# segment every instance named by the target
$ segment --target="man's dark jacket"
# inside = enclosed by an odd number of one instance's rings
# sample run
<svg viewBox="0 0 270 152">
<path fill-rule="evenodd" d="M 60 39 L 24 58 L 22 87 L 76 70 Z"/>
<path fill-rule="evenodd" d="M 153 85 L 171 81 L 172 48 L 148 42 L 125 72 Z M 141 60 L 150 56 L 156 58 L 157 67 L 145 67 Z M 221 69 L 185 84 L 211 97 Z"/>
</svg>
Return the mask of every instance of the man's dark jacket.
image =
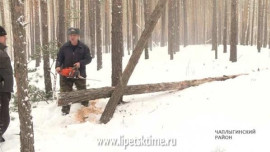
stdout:
<svg viewBox="0 0 270 152">
<path fill-rule="evenodd" d="M 0 43 L 0 92 L 13 92 L 13 70 L 11 65 L 11 61 L 10 58 L 5 50 L 6 50 L 7 47 L 4 45 Z"/>
<path fill-rule="evenodd" d="M 73 67 L 75 63 L 80 62 L 80 69 L 79 67 L 80 74 L 82 77 L 86 77 L 86 65 L 90 63 L 92 59 L 89 48 L 79 40 L 78 45 L 77 47 L 72 46 L 71 42 L 69 41 L 62 46 L 59 51 L 57 57 L 56 67 L 66 68 L 69 67 Z"/>
</svg>

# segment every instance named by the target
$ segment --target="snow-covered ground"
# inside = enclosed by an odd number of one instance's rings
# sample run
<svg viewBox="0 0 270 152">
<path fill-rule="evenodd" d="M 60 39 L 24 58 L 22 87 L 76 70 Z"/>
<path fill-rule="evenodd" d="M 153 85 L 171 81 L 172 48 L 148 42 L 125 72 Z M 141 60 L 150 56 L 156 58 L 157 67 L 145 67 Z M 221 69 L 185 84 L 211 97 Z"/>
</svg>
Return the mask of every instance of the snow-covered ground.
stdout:
<svg viewBox="0 0 270 152">
<path fill-rule="evenodd" d="M 178 152 L 270 152 L 269 139 L 270 133 L 270 97 L 269 93 L 270 87 L 270 49 L 263 49 L 261 53 L 257 53 L 256 47 L 250 47 L 240 46 L 238 53 L 238 63 L 229 63 L 229 53 L 223 54 L 221 45 L 218 60 L 214 60 L 214 53 L 209 45 L 205 46 L 200 45 L 184 47 L 175 55 L 175 59 L 170 61 L 166 48 L 155 48 L 150 53 L 150 59 L 146 60 L 142 57 L 131 78 L 129 84 L 140 84 L 177 81 L 244 73 L 249 74 L 240 77 L 222 82 L 213 82 L 176 92 L 165 92 L 140 95 L 125 96 L 123 100 L 131 102 L 118 106 L 112 120 L 107 125 L 95 123 L 101 115 L 91 114 L 85 123 L 77 122 L 77 113 L 81 108 L 80 104 L 73 105 L 69 116 L 61 116 L 61 108 L 56 106 L 56 100 L 49 103 L 43 102 L 33 104 L 33 116 L 35 136 L 35 148 L 37 152 L 99 152 L 103 151 L 113 152 L 128 151 L 155 152 L 159 151 Z M 102 82 L 88 81 L 89 88 L 110 86 L 111 70 L 110 54 L 104 54 L 103 61 L 104 68 L 96 72 L 96 59 L 87 68 L 88 78 L 101 80 Z M 11 112 L 13 119 L 5 135 L 6 141 L 1 147 L 0 152 L 19 152 L 19 121 L 17 113 Z M 123 145 L 140 138 L 153 139 L 163 139 L 167 142 L 171 139 L 177 142 L 168 146 L 133 146 L 131 142 L 128 146 L 102 146 L 98 143 L 104 139 L 117 139 Z M 256 130 L 256 134 L 233 134 L 231 139 L 215 139 L 217 130 L 252 130 Z M 29 74 L 33 79 L 30 83 L 43 88 L 43 78 L 36 82 L 36 74 Z M 104 109 L 108 99 L 99 99 L 96 106 Z M 124 68 L 128 60 L 128 55 L 124 59 Z M 33 67 L 34 63 L 30 63 L 29 67 Z M 38 71 L 42 76 L 42 69 Z"/>
</svg>

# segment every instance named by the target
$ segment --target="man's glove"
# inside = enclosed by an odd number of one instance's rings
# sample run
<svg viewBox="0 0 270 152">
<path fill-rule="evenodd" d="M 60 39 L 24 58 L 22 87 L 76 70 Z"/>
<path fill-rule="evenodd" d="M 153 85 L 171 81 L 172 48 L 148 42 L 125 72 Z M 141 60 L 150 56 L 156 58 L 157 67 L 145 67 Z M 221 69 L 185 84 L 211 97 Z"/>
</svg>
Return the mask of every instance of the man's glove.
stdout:
<svg viewBox="0 0 270 152">
<path fill-rule="evenodd" d="M 1 76 L 0 78 L 0 86 L 3 87 L 4 85 L 4 80 Z"/>
</svg>

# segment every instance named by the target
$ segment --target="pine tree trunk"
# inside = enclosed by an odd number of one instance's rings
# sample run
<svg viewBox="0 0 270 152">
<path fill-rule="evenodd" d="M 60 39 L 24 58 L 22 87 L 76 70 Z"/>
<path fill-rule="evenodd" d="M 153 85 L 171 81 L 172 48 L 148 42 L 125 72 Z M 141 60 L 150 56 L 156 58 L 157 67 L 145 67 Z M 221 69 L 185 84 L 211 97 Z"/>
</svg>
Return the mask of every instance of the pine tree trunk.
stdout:
<svg viewBox="0 0 270 152">
<path fill-rule="evenodd" d="M 100 13 L 101 4 L 100 0 L 96 0 L 96 34 L 97 50 L 97 70 L 103 69 L 102 68 L 102 44 L 101 29 L 101 11 Z"/>
<path fill-rule="evenodd" d="M 65 28 L 66 30 L 65 25 L 65 11 L 63 6 L 65 6 L 65 1 L 63 0 L 59 0 L 61 1 L 58 1 L 59 8 L 57 9 L 59 9 L 58 13 L 59 11 L 58 18 L 58 47 L 61 47 L 65 42 L 65 34 L 66 36 L 65 31 L 66 33 Z"/>
<path fill-rule="evenodd" d="M 267 40 L 268 34 L 268 26 L 267 28 L 268 24 L 268 0 L 265 0 L 265 7 L 264 5 L 265 9 L 265 13 L 263 14 L 265 14 L 264 18 L 265 16 L 264 23 L 264 36 L 263 47 L 266 48 L 267 46 L 267 42 L 268 38 Z"/>
<path fill-rule="evenodd" d="M 162 17 L 161 22 L 162 22 L 161 31 L 161 47 L 164 47 L 166 44 L 166 40 L 165 42 L 166 37 L 165 32 L 166 34 L 166 12 L 167 10 L 165 6 L 164 9 L 162 13 Z"/>
<path fill-rule="evenodd" d="M 188 33 L 187 18 L 187 0 L 183 0 L 183 7 L 184 21 L 184 46 L 185 48 L 188 44 Z"/>
<path fill-rule="evenodd" d="M 29 16 L 30 24 L 29 29 L 30 29 L 29 33 L 30 39 L 30 48 L 29 48 L 31 53 L 32 54 L 28 56 L 33 56 L 35 53 L 35 46 L 34 31 L 34 26 L 33 22 L 34 24 L 33 14 L 33 12 L 34 14 L 33 9 L 34 11 L 33 6 L 34 5 L 33 2 L 34 4 L 33 0 L 30 0 L 29 3 L 29 12 L 30 12 Z"/>
<path fill-rule="evenodd" d="M 111 39 L 112 43 L 112 52 L 111 56 L 112 66 L 112 76 L 111 74 L 112 82 L 112 86 L 116 86 L 120 79 L 122 75 L 122 61 L 123 43 L 122 22 L 123 15 L 122 4 L 122 0 L 113 0 L 112 3 L 112 35 Z M 119 104 L 122 100 L 122 97 L 119 101 Z"/>
<path fill-rule="evenodd" d="M 207 36 L 206 31 L 206 19 L 207 21 L 206 14 L 206 6 L 207 6 L 206 2 L 203 2 L 203 17 L 204 15 L 203 20 L 203 44 L 206 44 L 206 34 Z"/>
<path fill-rule="evenodd" d="M 229 3 L 225 0 L 224 3 L 225 3 L 224 16 L 225 14 L 224 19 L 224 23 L 223 38 L 223 47 L 224 45 L 223 52 L 226 53 L 227 53 L 227 17 L 228 19 L 227 14 L 228 14 L 227 11 L 227 3 Z"/>
<path fill-rule="evenodd" d="M 249 39 L 250 41 L 250 18 L 251 14 L 250 16 L 251 12 L 251 8 L 250 10 L 251 6 L 251 0 L 249 0 L 248 4 L 249 2 L 248 7 L 248 16 L 247 29 L 245 39 L 245 44 L 248 45 L 250 44 Z"/>
<path fill-rule="evenodd" d="M 191 16 L 192 29 L 191 27 L 192 30 L 191 35 L 192 44 L 195 45 L 196 41 L 195 39 L 196 35 L 195 37 L 196 33 L 196 24 L 197 26 L 196 21 L 196 17 L 195 16 L 196 12 L 196 8 L 194 7 L 196 7 L 195 2 L 196 4 L 195 0 L 190 0 L 191 2 L 191 7 L 194 9 L 191 9 L 191 13 L 192 11 Z"/>
<path fill-rule="evenodd" d="M 149 7 L 149 11 L 148 15 L 149 13 L 148 17 L 148 19 L 151 14 L 153 10 L 153 6 L 154 8 L 153 4 L 153 2 L 155 6 L 155 2 L 153 1 L 149 1 L 149 5 L 148 3 Z M 151 52 L 153 49 L 153 35 L 151 35 L 148 42 L 148 46 Z M 159 37 L 157 33 L 156 35 L 154 36 L 158 38 Z M 155 43 L 160 43 L 160 40 L 157 42 Z M 157 27 L 156 30 L 158 30 Z"/>
<path fill-rule="evenodd" d="M 0 6 L 1 18 L 1 22 L 3 27 L 5 27 L 5 18 L 4 9 L 4 5 L 3 0 L 0 0 Z"/>
<path fill-rule="evenodd" d="M 80 0 L 80 40 L 84 42 L 85 34 L 85 14 L 84 16 L 85 12 L 84 14 L 85 10 L 85 5 L 84 0 Z"/>
<path fill-rule="evenodd" d="M 247 0 L 242 3 L 244 3 L 243 6 L 244 8 L 242 10 L 242 22 L 241 20 L 242 24 L 241 35 L 241 40 L 240 44 L 242 45 L 246 45 L 245 43 L 245 39 L 247 28 L 248 19 L 248 15 L 247 11 L 248 13 L 248 9 L 249 1 Z"/>
<path fill-rule="evenodd" d="M 179 22 L 180 18 L 180 13 L 179 15 L 180 11 L 180 0 L 176 0 L 175 3 L 175 45 L 174 43 L 175 48 L 175 52 L 179 52 L 180 50 L 180 20 Z"/>
<path fill-rule="evenodd" d="M 269 32 L 269 43 L 268 44 L 270 50 L 270 30 Z"/>
<path fill-rule="evenodd" d="M 213 13 L 212 28 L 212 50 L 216 51 L 215 52 L 215 59 L 216 59 L 218 58 L 217 53 L 218 50 L 217 45 L 217 6 L 216 1 L 218 0 L 213 0 Z"/>
<path fill-rule="evenodd" d="M 262 28 L 261 30 L 262 26 L 263 11 L 262 8 L 262 0 L 259 0 L 258 7 L 258 20 L 257 35 L 257 48 L 258 52 L 261 52 L 262 42 Z"/>
<path fill-rule="evenodd" d="M 47 1 L 45 0 L 41 0 L 40 3 L 42 17 L 41 15 L 42 31 L 41 30 L 42 35 L 42 42 L 43 60 L 44 78 L 45 88 L 46 96 L 48 99 L 52 98 L 52 85 L 50 71 L 51 71 L 50 66 L 50 53 L 48 49 L 49 42 L 48 41 L 48 28 L 47 11 Z"/>
<path fill-rule="evenodd" d="M 143 0 L 144 4 L 144 14 L 145 26 L 146 28 L 149 17 L 150 13 L 150 9 L 149 0 Z M 145 46 L 145 59 L 149 59 L 149 47 L 148 42 Z"/>
<path fill-rule="evenodd" d="M 59 29 L 57 28 L 59 28 L 58 24 L 59 20 L 58 19 L 59 13 L 58 9 L 59 10 L 58 8 L 59 4 L 58 6 L 59 2 L 57 0 L 53 0 L 53 4 L 51 5 L 54 5 L 54 9 L 53 7 L 54 11 L 54 15 L 53 13 L 54 19 L 54 32 L 55 42 L 58 43 L 58 35 Z"/>
<path fill-rule="evenodd" d="M 34 21 L 35 27 L 34 25 L 35 35 L 35 49 L 36 63 L 36 67 L 39 67 L 40 66 L 41 58 L 41 42 L 40 38 L 41 40 L 40 31 L 40 20 L 39 13 L 40 7 L 39 9 L 39 4 L 38 0 L 34 0 L 34 12 L 35 10 L 34 16 L 35 20 Z"/>
<path fill-rule="evenodd" d="M 65 4 L 64 9 L 67 10 L 65 13 L 66 21 L 65 19 L 66 23 L 66 30 L 64 31 L 67 31 L 68 27 L 77 27 L 75 24 L 75 20 L 76 22 L 75 18 L 74 13 L 71 13 L 71 11 L 71 10 L 76 9 L 75 1 L 73 0 L 65 0 Z M 70 10 L 69 12 L 68 10 Z M 76 15 L 78 15 L 77 13 Z M 59 2 L 58 3 L 59 5 Z"/>
<path fill-rule="evenodd" d="M 238 9 L 237 4 L 238 6 L 238 0 L 232 0 L 231 3 L 231 35 L 230 52 L 230 61 L 235 62 L 237 62 L 237 47 L 238 39 L 237 41 L 238 37 L 238 12 L 237 14 Z"/>
<path fill-rule="evenodd" d="M 130 9 L 129 8 L 130 2 L 129 1 L 131 0 L 126 0 L 126 13 L 127 27 L 127 37 L 126 35 L 127 39 L 127 45 L 128 55 L 130 55 L 131 44 L 130 39 L 130 13 L 129 15 Z"/>
<path fill-rule="evenodd" d="M 137 4 L 137 0 L 133 0 L 133 5 L 132 3 L 133 8 L 132 21 L 132 39 L 133 49 L 134 49 L 137 43 L 138 39 L 138 35 L 137 22 L 137 6 L 136 8 Z"/>
<path fill-rule="evenodd" d="M 28 91 L 26 91 L 28 88 L 27 62 L 26 55 L 26 50 L 25 35 L 26 35 L 24 27 L 22 24 L 24 21 L 21 15 L 24 14 L 24 3 L 20 3 L 22 2 L 18 0 L 13 0 L 11 1 L 10 1 L 12 13 L 11 14 L 11 18 L 13 29 L 13 36 L 14 42 L 17 42 L 13 44 L 14 50 L 14 60 L 15 76 L 17 87 L 17 93 L 18 107 L 20 123 L 20 137 L 21 149 L 20 147 L 21 152 L 34 152 L 34 138 L 33 125 L 31 113 L 31 107 L 30 103 L 28 99 Z"/>
<path fill-rule="evenodd" d="M 253 10 L 252 21 L 251 34 L 251 46 L 253 46 L 254 42 L 254 30 L 255 16 L 255 0 L 253 0 Z"/>
<path fill-rule="evenodd" d="M 150 38 L 151 34 L 153 31 L 161 15 L 167 1 L 168 0 L 159 0 L 159 1 L 154 11 L 150 17 L 149 22 L 147 27 L 143 32 L 140 39 L 139 40 L 127 65 L 120 80 L 117 85 L 114 92 L 113 92 L 111 97 L 106 106 L 105 110 L 102 115 L 100 121 L 103 123 L 107 123 L 112 117 L 120 99 L 121 99 L 124 93 L 124 91 L 131 76 L 145 47 L 145 44 L 148 43 L 148 39 Z"/>
<path fill-rule="evenodd" d="M 55 33 L 56 35 L 55 28 L 56 23 L 55 25 L 55 20 L 54 16 L 55 18 L 54 14 L 57 14 L 54 12 L 55 8 L 54 10 L 55 5 L 54 4 L 54 0 L 50 0 L 51 14 L 50 12 L 51 16 L 50 19 L 51 19 L 50 23 L 51 31 L 51 41 L 55 41 L 56 40 Z"/>
<path fill-rule="evenodd" d="M 89 22 L 90 30 L 90 35 L 91 47 L 90 51 L 91 49 L 91 54 L 93 58 L 95 58 L 96 52 L 96 0 L 90 0 L 90 16 L 89 14 L 90 19 L 89 17 L 90 23 Z"/>
<path fill-rule="evenodd" d="M 176 30 L 175 27 L 175 0 L 168 0 L 168 7 L 170 11 L 168 13 L 168 22 L 171 24 L 168 24 L 168 53 L 170 56 L 170 60 L 173 60 L 174 59 L 175 45 L 175 33 L 176 35 L 175 30 Z"/>
<path fill-rule="evenodd" d="M 110 52 L 110 35 L 111 37 L 110 33 L 110 29 L 109 25 L 110 21 L 110 17 L 109 17 L 110 15 L 109 0 L 106 0 L 105 3 L 105 16 L 104 14 L 105 20 L 105 24 L 104 22 L 105 26 L 105 30 L 104 34 L 105 32 L 104 38 L 105 36 L 105 44 L 104 42 L 105 48 L 105 52 L 108 53 Z"/>
</svg>

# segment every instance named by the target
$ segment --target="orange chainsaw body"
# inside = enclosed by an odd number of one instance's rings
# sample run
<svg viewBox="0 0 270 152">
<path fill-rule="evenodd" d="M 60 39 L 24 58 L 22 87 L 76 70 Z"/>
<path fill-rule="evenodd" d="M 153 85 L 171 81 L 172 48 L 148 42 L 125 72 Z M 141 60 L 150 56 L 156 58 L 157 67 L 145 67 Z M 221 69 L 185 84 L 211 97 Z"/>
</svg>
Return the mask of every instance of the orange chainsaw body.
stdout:
<svg viewBox="0 0 270 152">
<path fill-rule="evenodd" d="M 72 67 L 67 67 L 69 68 L 65 68 L 61 70 L 60 74 L 63 76 L 68 78 L 72 78 L 76 77 L 77 73 L 77 70 L 76 69 Z"/>
</svg>

